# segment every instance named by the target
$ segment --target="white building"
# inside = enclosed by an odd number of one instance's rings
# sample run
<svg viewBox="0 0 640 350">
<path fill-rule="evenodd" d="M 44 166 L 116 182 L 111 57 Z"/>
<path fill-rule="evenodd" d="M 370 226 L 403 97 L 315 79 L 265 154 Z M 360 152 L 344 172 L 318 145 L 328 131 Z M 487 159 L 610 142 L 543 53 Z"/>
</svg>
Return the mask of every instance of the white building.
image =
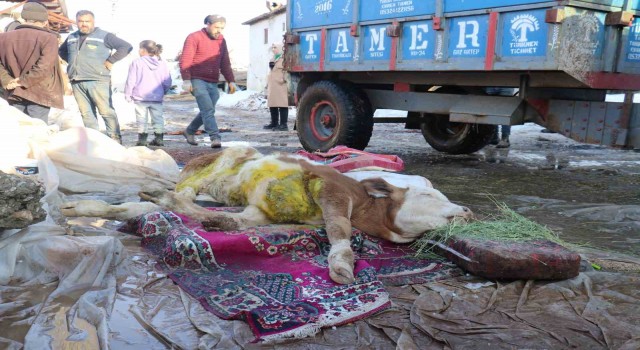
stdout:
<svg viewBox="0 0 640 350">
<path fill-rule="evenodd" d="M 262 92 L 266 87 L 269 70 L 268 63 L 272 56 L 271 47 L 272 43 L 279 43 L 283 41 L 283 37 L 286 31 L 286 5 L 269 12 L 258 16 L 243 23 L 245 25 L 249 25 L 250 31 L 249 41 L 250 45 L 249 50 L 249 65 L 247 75 L 247 89 Z"/>
</svg>

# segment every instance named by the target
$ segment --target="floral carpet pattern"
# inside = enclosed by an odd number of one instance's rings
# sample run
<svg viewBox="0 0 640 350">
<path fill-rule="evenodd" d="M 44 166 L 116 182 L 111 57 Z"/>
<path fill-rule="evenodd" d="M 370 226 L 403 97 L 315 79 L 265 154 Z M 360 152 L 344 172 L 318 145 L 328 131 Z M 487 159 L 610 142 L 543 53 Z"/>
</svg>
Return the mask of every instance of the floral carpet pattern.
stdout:
<svg viewBox="0 0 640 350">
<path fill-rule="evenodd" d="M 142 246 L 158 257 L 159 267 L 177 284 L 201 303 L 207 310 L 224 319 L 242 319 L 249 323 L 257 341 L 313 335 L 321 328 L 352 322 L 389 307 L 391 303 L 383 286 L 425 282 L 449 277 L 458 273 L 458 269 L 440 260 L 412 260 L 413 252 L 410 248 L 371 237 L 354 228 L 351 245 L 356 255 L 355 274 L 356 282 L 349 285 L 336 284 L 329 277 L 327 259 L 330 246 L 325 230 L 319 227 L 296 225 L 274 225 L 252 228 L 245 231 L 206 232 L 198 222 L 171 212 L 154 212 L 129 221 L 119 230 L 142 236 Z M 240 208 L 209 208 L 213 210 L 236 211 Z"/>
</svg>

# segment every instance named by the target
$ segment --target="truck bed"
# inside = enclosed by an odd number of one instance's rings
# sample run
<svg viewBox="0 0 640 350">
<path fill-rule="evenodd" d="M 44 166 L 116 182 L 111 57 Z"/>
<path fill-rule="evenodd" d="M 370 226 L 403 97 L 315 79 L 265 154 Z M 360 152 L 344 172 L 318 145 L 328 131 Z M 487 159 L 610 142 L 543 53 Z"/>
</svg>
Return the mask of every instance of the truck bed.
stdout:
<svg viewBox="0 0 640 350">
<path fill-rule="evenodd" d="M 290 72 L 337 72 L 404 73 L 410 78 L 413 72 L 452 75 L 484 73 L 506 74 L 527 71 L 532 75 L 532 83 L 561 87 L 621 90 L 640 90 L 640 18 L 633 19 L 633 15 L 640 15 L 640 0 L 543 1 L 537 0 L 487 0 L 483 1 L 455 0 L 292 0 L 288 9 L 289 34 L 287 41 L 286 65 Z"/>
</svg>

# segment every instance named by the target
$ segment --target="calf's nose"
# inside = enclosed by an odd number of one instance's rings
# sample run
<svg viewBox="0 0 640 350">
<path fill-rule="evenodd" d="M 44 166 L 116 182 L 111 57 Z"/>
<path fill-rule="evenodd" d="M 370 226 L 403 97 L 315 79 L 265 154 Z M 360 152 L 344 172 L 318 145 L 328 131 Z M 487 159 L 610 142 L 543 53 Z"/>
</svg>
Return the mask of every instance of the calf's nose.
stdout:
<svg viewBox="0 0 640 350">
<path fill-rule="evenodd" d="M 474 214 L 470 209 L 466 207 L 462 207 L 463 211 L 463 217 L 470 219 L 474 218 Z"/>
</svg>

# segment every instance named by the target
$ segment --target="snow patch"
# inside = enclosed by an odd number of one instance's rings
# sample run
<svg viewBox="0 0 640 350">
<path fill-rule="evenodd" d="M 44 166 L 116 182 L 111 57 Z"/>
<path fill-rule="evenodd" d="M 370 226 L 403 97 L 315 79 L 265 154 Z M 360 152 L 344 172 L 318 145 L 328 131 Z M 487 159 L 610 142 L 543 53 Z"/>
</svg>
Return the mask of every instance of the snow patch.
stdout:
<svg viewBox="0 0 640 350">
<path fill-rule="evenodd" d="M 254 91 L 246 90 L 242 91 L 238 91 L 233 94 L 221 93 L 220 99 L 218 101 L 217 105 L 223 107 L 232 108 L 236 108 L 244 110 L 250 110 L 267 109 L 266 95 Z"/>
<path fill-rule="evenodd" d="M 624 94 L 608 94 L 606 97 L 605 101 L 608 102 L 624 102 Z M 640 94 L 634 94 L 634 97 L 633 102 L 636 103 L 640 103 Z"/>
</svg>

